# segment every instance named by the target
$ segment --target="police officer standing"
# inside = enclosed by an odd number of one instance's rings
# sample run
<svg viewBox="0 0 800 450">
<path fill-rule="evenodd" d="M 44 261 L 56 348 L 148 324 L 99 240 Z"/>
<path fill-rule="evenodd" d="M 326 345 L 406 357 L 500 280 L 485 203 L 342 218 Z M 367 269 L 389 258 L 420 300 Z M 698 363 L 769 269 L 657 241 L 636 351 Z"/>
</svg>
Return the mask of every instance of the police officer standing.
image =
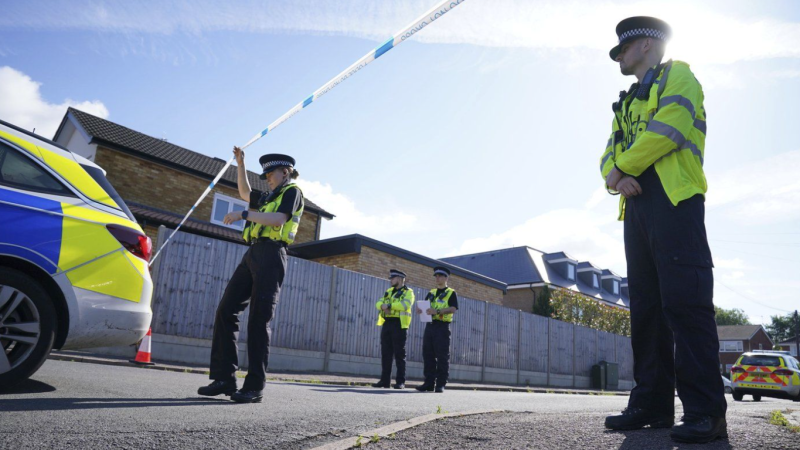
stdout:
<svg viewBox="0 0 800 450">
<path fill-rule="evenodd" d="M 263 155 L 259 160 L 263 170 L 261 178 L 266 179 L 270 193 L 251 190 L 244 161 L 244 152 L 236 146 L 234 152 L 238 167 L 238 188 L 240 196 L 257 212 L 243 211 L 232 212 L 224 217 L 224 223 L 228 224 L 241 220 L 246 220 L 243 237 L 249 247 L 229 282 L 216 312 L 211 352 L 210 373 L 211 384 L 198 389 L 198 394 L 207 396 L 230 395 L 232 400 L 241 403 L 253 403 L 262 401 L 269 355 L 270 328 L 269 324 L 273 317 L 286 271 L 287 257 L 287 246 L 293 242 L 298 229 L 304 206 L 302 191 L 290 180 L 298 178 L 298 172 L 294 169 L 295 161 L 291 156 L 276 154 Z M 235 375 L 238 364 L 238 349 L 239 315 L 250 302 L 247 348 L 249 368 L 242 388 L 238 392 Z"/>
<path fill-rule="evenodd" d="M 719 370 L 719 345 L 714 315 L 712 261 L 704 223 L 704 195 L 707 189 L 703 168 L 706 128 L 703 90 L 686 63 L 678 61 L 661 63 L 671 30 L 666 22 L 650 17 L 632 17 L 619 22 L 616 31 L 620 42 L 610 52 L 611 59 L 619 63 L 622 75 L 635 75 L 638 80 L 615 104 L 611 138 L 601 159 L 600 169 L 610 193 L 620 193 L 620 219 L 624 221 L 624 236 L 629 284 L 635 387 L 632 391 L 627 408 L 622 414 L 606 417 L 605 427 L 622 430 L 671 427 L 671 439 L 681 442 L 704 443 L 727 435 L 725 397 Z M 678 394 L 685 410 L 682 421 L 674 425 L 674 390 L 677 382 Z"/>
<path fill-rule="evenodd" d="M 379 314 L 377 325 L 382 327 L 381 332 L 382 371 L 380 380 L 371 387 L 384 388 L 389 388 L 391 380 L 392 361 L 394 358 L 397 368 L 395 389 L 405 389 L 406 361 L 406 349 L 407 333 L 411 320 L 411 307 L 414 302 L 414 292 L 405 285 L 406 274 L 400 270 L 391 269 L 389 275 L 391 286 L 376 304 Z"/>
<path fill-rule="evenodd" d="M 417 313 L 431 315 L 433 320 L 426 325 L 423 337 L 424 383 L 416 388 L 419 392 L 434 391 L 442 394 L 449 378 L 449 366 L 451 337 L 450 324 L 453 319 L 453 314 L 458 310 L 458 299 L 455 290 L 447 286 L 450 270 L 440 266 L 434 268 L 436 287 L 429 292 L 425 299 L 431 302 L 431 306 L 425 312 L 417 308 Z"/>
</svg>

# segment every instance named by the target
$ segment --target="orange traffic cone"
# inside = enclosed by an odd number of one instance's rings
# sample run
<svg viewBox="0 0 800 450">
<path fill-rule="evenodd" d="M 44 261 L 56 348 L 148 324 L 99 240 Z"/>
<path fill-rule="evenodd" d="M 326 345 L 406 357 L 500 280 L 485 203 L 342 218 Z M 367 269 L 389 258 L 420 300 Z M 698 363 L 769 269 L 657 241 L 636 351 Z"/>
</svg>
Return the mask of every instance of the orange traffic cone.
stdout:
<svg viewBox="0 0 800 450">
<path fill-rule="evenodd" d="M 151 329 L 147 329 L 149 330 L 142 340 L 140 345 L 136 356 L 134 360 L 130 360 L 130 362 L 140 365 L 154 365 L 155 363 L 151 362 Z"/>
</svg>

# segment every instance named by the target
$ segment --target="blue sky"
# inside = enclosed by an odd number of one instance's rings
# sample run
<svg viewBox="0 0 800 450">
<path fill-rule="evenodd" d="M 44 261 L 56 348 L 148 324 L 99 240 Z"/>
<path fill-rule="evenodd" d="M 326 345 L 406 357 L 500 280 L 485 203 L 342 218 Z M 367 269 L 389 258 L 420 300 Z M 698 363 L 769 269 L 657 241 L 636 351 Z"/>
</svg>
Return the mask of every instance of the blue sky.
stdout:
<svg viewBox="0 0 800 450">
<path fill-rule="evenodd" d="M 433 257 L 527 245 L 546 251 L 561 251 L 625 275 L 621 223 L 615 222 L 616 198 L 604 193 L 597 167 L 611 125 L 610 103 L 632 83 L 607 56 L 618 20 L 631 15 L 658 15 L 672 23 L 676 36 L 669 48 L 669 56 L 689 62 L 704 88 L 709 122 L 705 166 L 710 187 L 707 199 L 707 226 L 716 265 L 716 304 L 745 310 L 755 323 L 798 307 L 800 254 L 800 135 L 796 132 L 798 115 L 793 100 L 800 97 L 800 5 L 791 1 L 741 2 L 672 2 L 667 12 L 662 2 L 605 2 L 497 0 L 469 0 L 351 78 L 248 149 L 247 164 L 253 169 L 262 153 L 281 152 L 296 156 L 305 194 L 338 217 L 323 227 L 323 238 L 356 232 Z M 202 153 L 227 159 L 232 145 L 239 145 L 364 54 L 433 5 L 436 1 L 300 1 L 287 2 L 43 1 L 5 2 L 0 26 L 0 118 L 51 135 L 69 105 Z"/>
</svg>

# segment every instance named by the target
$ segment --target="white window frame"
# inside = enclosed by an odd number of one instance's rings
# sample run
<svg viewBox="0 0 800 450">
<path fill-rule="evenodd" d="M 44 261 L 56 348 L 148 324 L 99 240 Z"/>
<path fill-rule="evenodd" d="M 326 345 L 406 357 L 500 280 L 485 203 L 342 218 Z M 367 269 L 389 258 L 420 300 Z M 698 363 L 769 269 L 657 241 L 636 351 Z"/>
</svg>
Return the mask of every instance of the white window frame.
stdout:
<svg viewBox="0 0 800 450">
<path fill-rule="evenodd" d="M 240 224 L 232 223 L 234 224 L 227 225 L 220 221 L 215 220 L 217 209 L 217 199 L 227 201 L 229 205 L 228 210 L 224 213 L 227 214 L 233 210 L 233 205 L 238 205 L 243 206 L 244 210 L 248 210 L 249 203 L 226 195 L 215 192 L 212 205 L 212 210 L 210 220 L 211 223 L 225 227 L 241 231 L 244 227 L 244 221 L 240 221 Z"/>
<path fill-rule="evenodd" d="M 567 266 L 567 278 L 571 281 L 575 281 L 576 275 L 576 266 L 568 263 Z"/>
<path fill-rule="evenodd" d="M 619 295 L 620 289 L 620 285 L 619 281 L 615 280 L 613 280 L 612 283 L 612 290 L 613 294 L 618 295 Z"/>
<path fill-rule="evenodd" d="M 598 274 L 596 273 L 592 273 L 592 282 L 593 286 L 595 289 L 599 289 L 600 287 L 600 278 Z"/>
<path fill-rule="evenodd" d="M 743 341 L 733 341 L 729 340 L 727 341 L 720 341 L 720 353 L 743 353 Z M 736 345 L 736 349 L 730 349 L 726 348 L 726 344 L 733 344 L 734 342 Z"/>
</svg>

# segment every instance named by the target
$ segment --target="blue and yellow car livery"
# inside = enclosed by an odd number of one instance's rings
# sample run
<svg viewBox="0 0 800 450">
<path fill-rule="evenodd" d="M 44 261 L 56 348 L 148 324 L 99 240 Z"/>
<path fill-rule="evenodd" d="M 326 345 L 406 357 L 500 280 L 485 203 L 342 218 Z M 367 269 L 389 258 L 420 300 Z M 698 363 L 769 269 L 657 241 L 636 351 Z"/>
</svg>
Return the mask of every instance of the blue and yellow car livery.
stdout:
<svg viewBox="0 0 800 450">
<path fill-rule="evenodd" d="M 0 267 L 11 267 L 24 272 L 41 284 L 52 299 L 58 316 L 58 330 L 53 347 L 67 349 L 128 345 L 136 342 L 147 332 L 152 316 L 150 307 L 153 286 L 148 267 L 151 243 L 122 200 L 105 178 L 103 170 L 92 162 L 63 148 L 52 142 L 0 121 Z"/>
</svg>

